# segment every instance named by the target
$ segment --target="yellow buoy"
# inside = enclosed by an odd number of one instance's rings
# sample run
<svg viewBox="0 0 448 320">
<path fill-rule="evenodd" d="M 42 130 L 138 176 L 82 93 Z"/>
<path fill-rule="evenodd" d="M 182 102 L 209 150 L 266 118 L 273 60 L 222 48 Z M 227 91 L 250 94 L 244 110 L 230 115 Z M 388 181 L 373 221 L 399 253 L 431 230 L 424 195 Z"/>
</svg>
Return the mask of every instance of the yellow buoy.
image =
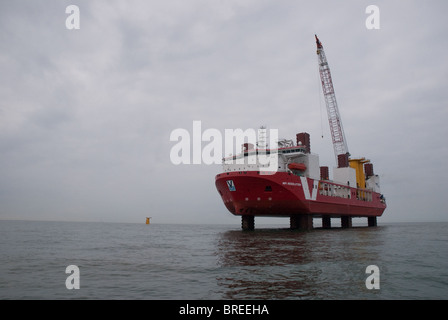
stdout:
<svg viewBox="0 0 448 320">
<path fill-rule="evenodd" d="M 150 218 L 152 217 L 146 217 L 146 224 L 148 224 L 149 226 L 150 222 Z"/>
</svg>

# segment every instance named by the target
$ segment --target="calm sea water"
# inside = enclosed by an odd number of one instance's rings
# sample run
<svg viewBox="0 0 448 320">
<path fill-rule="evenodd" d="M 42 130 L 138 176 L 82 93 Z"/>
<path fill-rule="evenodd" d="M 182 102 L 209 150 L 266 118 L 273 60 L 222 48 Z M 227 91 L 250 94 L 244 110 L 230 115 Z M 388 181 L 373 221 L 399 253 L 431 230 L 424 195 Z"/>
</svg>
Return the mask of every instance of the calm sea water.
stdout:
<svg viewBox="0 0 448 320">
<path fill-rule="evenodd" d="M 375 228 L 359 227 L 348 229 L 335 228 L 330 230 L 316 229 L 310 232 L 291 231 L 282 227 L 260 227 L 252 232 L 241 232 L 238 226 L 186 225 L 56 222 L 0 221 L 0 299 L 154 299 L 175 300 L 194 299 L 424 299 L 448 299 L 448 223 L 401 223 L 381 225 Z M 80 289 L 67 290 L 65 282 L 68 276 L 65 272 L 67 265 L 77 265 L 80 272 Z M 366 289 L 366 268 L 370 265 L 378 265 L 380 289 Z"/>
</svg>

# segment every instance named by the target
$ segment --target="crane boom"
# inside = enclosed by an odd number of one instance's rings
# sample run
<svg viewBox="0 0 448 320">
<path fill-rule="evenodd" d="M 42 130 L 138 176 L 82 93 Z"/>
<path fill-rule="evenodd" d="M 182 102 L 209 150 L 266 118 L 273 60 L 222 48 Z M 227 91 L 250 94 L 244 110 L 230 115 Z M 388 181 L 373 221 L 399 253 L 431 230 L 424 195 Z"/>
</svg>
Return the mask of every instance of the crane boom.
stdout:
<svg viewBox="0 0 448 320">
<path fill-rule="evenodd" d="M 343 167 L 348 166 L 348 158 L 349 154 L 346 140 L 342 125 L 341 119 L 338 108 L 335 94 L 330 70 L 323 47 L 316 34 L 315 37 L 316 41 L 320 75 L 323 92 L 325 98 L 329 123 L 332 139 L 336 161 L 339 167 Z M 346 159 L 345 161 L 341 160 L 341 155 Z"/>
</svg>

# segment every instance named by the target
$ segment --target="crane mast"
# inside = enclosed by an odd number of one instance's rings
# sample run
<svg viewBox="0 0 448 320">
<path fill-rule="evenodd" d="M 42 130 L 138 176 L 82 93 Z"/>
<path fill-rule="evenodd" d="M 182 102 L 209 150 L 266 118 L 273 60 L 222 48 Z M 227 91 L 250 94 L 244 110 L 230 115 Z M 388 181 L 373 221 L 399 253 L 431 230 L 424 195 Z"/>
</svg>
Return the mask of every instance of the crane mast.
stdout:
<svg viewBox="0 0 448 320">
<path fill-rule="evenodd" d="M 342 125 L 341 119 L 338 108 L 335 94 L 330 70 L 323 47 L 316 34 L 315 37 L 316 41 L 320 75 L 323 92 L 325 98 L 328 117 L 332 139 L 336 161 L 339 167 L 348 167 L 349 165 L 348 158 L 350 154 L 349 154 L 346 140 Z"/>
</svg>

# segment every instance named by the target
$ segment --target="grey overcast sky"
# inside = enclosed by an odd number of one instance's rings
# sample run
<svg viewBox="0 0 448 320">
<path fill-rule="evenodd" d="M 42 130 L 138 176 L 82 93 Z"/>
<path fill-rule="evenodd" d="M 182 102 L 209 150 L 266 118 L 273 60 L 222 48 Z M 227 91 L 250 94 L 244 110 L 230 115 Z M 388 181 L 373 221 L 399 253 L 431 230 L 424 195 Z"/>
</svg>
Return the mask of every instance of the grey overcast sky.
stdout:
<svg viewBox="0 0 448 320">
<path fill-rule="evenodd" d="M 231 215 L 224 207 L 214 185 L 214 176 L 222 170 L 220 165 L 173 165 L 170 160 L 170 150 L 176 143 L 170 141 L 170 133 L 178 127 L 192 132 L 193 120 L 201 120 L 203 129 L 257 128 L 261 125 L 278 129 L 281 137 L 294 139 L 296 132 L 310 132 L 312 152 L 320 154 L 320 164 L 332 167 L 335 163 L 324 103 L 320 90 L 314 34 L 318 34 L 324 46 L 330 66 L 349 149 L 353 156 L 364 156 L 372 161 L 389 206 L 380 221 L 448 221 L 448 206 L 445 186 L 448 164 L 448 98 L 448 44 L 447 1 L 371 1 L 222 0 L 106 1 L 68 1 L 2 0 L 0 8 L 0 219 L 142 222 L 150 215 L 155 223 L 240 223 L 240 219 Z M 371 4 L 378 6 L 380 13 L 380 30 L 366 29 L 366 7 Z M 66 6 L 76 4 L 80 10 L 80 30 L 67 30 Z"/>
</svg>

